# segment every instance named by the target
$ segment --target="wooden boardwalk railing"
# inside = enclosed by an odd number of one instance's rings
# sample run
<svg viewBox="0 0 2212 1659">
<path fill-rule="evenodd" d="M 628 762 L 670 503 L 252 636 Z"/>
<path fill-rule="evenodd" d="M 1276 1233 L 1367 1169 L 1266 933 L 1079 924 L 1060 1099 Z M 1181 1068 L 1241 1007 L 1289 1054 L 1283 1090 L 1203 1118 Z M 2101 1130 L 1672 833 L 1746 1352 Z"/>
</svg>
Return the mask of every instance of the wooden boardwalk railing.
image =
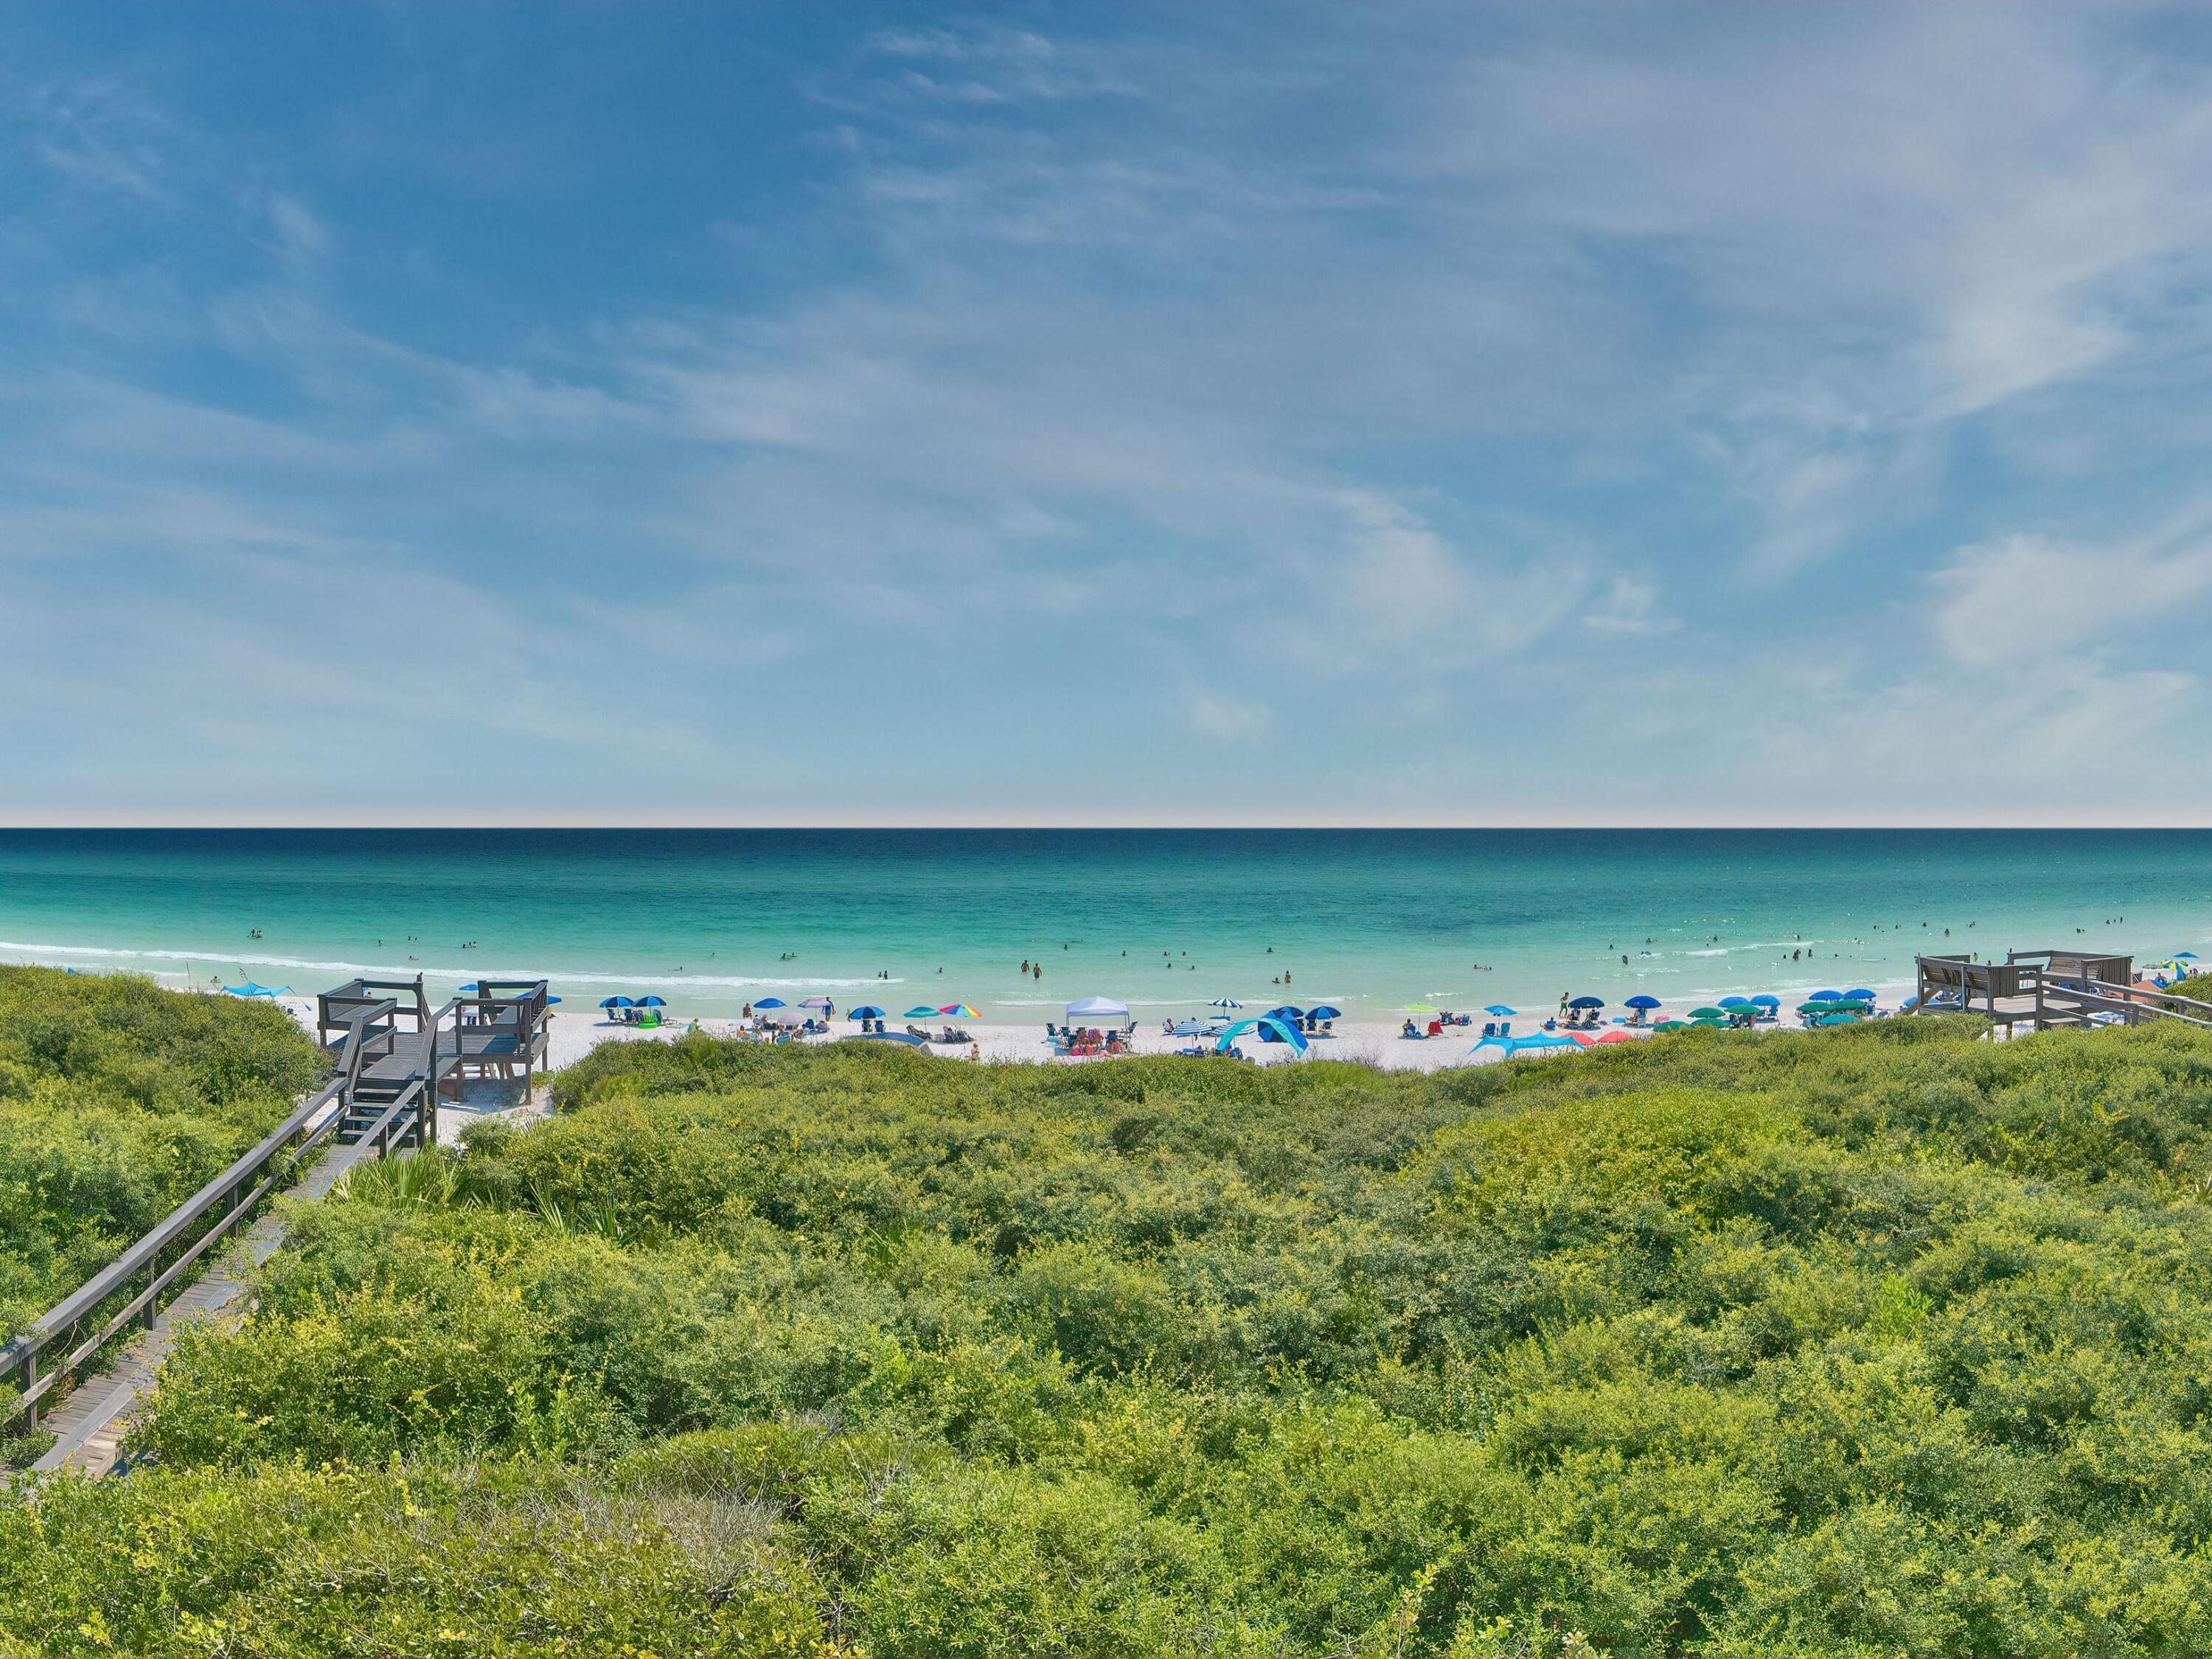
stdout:
<svg viewBox="0 0 2212 1659">
<path fill-rule="evenodd" d="M 123 1373 L 137 1394 L 144 1387 L 176 1322 L 164 1310 L 189 1297 L 195 1313 L 208 1310 L 210 1297 L 185 1290 L 218 1247 L 256 1231 L 265 1237 L 264 1255 L 281 1237 L 281 1227 L 246 1225 L 272 1194 L 306 1176 L 316 1195 L 325 1191 L 361 1158 L 434 1139 L 435 1085 L 453 1065 L 453 1049 L 441 1042 L 434 1022 L 414 1048 L 422 1070 L 396 1079 L 364 1115 L 358 1101 L 365 1075 L 389 1061 L 394 1000 L 385 999 L 348 1010 L 345 1035 L 333 1055 L 337 1071 L 267 1136 L 27 1328 L 0 1346 L 0 1384 L 14 1383 L 16 1394 L 0 1405 L 0 1428 L 38 1429 L 50 1403 L 136 1328 L 145 1330 Z M 103 1418 L 97 1404 L 71 1399 L 85 1433 L 102 1425 L 131 1401 L 111 1405 Z M 38 1467 L 51 1467 L 70 1450 L 70 1435 L 64 1433 Z"/>
</svg>

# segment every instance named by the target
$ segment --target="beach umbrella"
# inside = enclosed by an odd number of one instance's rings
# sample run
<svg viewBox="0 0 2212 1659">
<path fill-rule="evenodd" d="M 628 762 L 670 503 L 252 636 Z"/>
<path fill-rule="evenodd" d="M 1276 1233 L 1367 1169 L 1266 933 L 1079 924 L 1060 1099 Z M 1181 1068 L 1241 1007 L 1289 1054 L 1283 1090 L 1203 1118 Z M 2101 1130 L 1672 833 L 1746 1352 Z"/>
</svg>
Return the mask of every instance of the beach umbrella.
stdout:
<svg viewBox="0 0 2212 1659">
<path fill-rule="evenodd" d="M 799 1008 L 783 1006 L 769 1012 L 767 1018 L 769 1023 L 781 1026 L 796 1026 L 805 1024 L 809 1018 L 808 1011 Z"/>
<path fill-rule="evenodd" d="M 1718 1006 L 1724 1009 L 1753 1006 L 1748 998 L 1740 995 L 1725 996 L 1718 1000 Z"/>
<path fill-rule="evenodd" d="M 980 1018 L 980 1014 L 973 1006 L 961 1003 L 957 1003 L 939 1007 L 936 1012 L 943 1017 L 971 1019 Z"/>
<path fill-rule="evenodd" d="M 1220 997 L 1213 1000 L 1206 1006 L 1241 1011 L 1245 1006 L 1241 1001 L 1227 997 Z"/>
<path fill-rule="evenodd" d="M 1842 994 L 1833 989 L 1823 989 L 1811 993 L 1807 1000 L 1814 1002 L 1839 1000 Z"/>
<path fill-rule="evenodd" d="M 1692 1026 L 1700 1027 L 1721 1027 L 1725 1022 L 1722 1017 L 1711 1015 L 1693 1015 L 1690 1022 Z"/>
<path fill-rule="evenodd" d="M 1635 1042 L 1643 1040 L 1631 1031 L 1621 1029 L 1613 1029 L 1601 1034 L 1595 1040 L 1600 1044 L 1614 1044 Z"/>
<path fill-rule="evenodd" d="M 663 1007 L 667 1006 L 663 999 L 655 994 L 649 994 L 638 1000 L 635 1006 L 644 1007 Z"/>
<path fill-rule="evenodd" d="M 1593 995 L 1587 995 L 1573 999 L 1568 1005 L 1571 1009 L 1580 1010 L 1602 1008 L 1605 1005 L 1602 1000 Z"/>
<path fill-rule="evenodd" d="M 1707 1006 L 1692 1010 L 1690 1017 L 1693 1019 L 1709 1018 L 1722 1019 L 1727 1018 L 1725 1010 L 1720 1007 Z"/>
<path fill-rule="evenodd" d="M 1844 994 L 1843 1000 L 1873 1002 L 1875 999 L 1875 993 L 1870 989 L 1862 988 L 1856 988 Z"/>
<path fill-rule="evenodd" d="M 1797 1006 L 1796 1012 L 1801 1014 L 1815 1015 L 1834 1012 L 1834 1000 L 1826 1001 L 1811 1000 Z"/>
<path fill-rule="evenodd" d="M 1332 1006 L 1320 1005 L 1307 1011 L 1307 1018 L 1333 1019 L 1343 1017 L 1342 1011 Z"/>
<path fill-rule="evenodd" d="M 938 1017 L 938 1011 L 935 1007 L 928 1006 L 919 1006 L 909 1009 L 901 1017 L 907 1019 L 929 1019 Z"/>
<path fill-rule="evenodd" d="M 1671 1018 L 1658 1022 L 1651 1028 L 1656 1031 L 1668 1031 L 1686 1029 L 1687 1022 L 1679 1019 Z"/>
<path fill-rule="evenodd" d="M 768 1010 L 779 1009 L 787 1006 L 783 1000 L 771 996 L 757 1001 L 753 1006 L 757 1010 Z"/>
<path fill-rule="evenodd" d="M 1517 1011 L 1513 1008 L 1502 1005 L 1490 1005 L 1483 1011 L 1491 1016 L 1502 1018 L 1516 1016 Z"/>
<path fill-rule="evenodd" d="M 1856 1023 L 1862 1016 L 1853 1012 L 1844 1011 L 1823 1015 L 1817 1019 L 1816 1024 L 1825 1027 Z"/>
<path fill-rule="evenodd" d="M 1438 1012 L 1433 1006 L 1424 1003 L 1405 1005 L 1401 1012 L 1416 1013 L 1431 1013 Z"/>
<path fill-rule="evenodd" d="M 1760 994 L 1748 999 L 1753 1006 L 1770 1011 L 1778 1009 L 1780 1003 L 1779 997 L 1768 994 Z"/>
<path fill-rule="evenodd" d="M 1578 1031 L 1569 1031 L 1565 1034 L 1570 1041 L 1578 1047 L 1588 1047 L 1597 1042 L 1598 1038 L 1588 1033 Z"/>
<path fill-rule="evenodd" d="M 2185 951 L 2175 953 L 2173 959 L 2177 961 L 2195 961 L 2199 959 L 2196 953 Z"/>
<path fill-rule="evenodd" d="M 1633 1009 L 1653 1010 L 1662 1006 L 1660 1000 L 1647 994 L 1640 994 L 1626 999 L 1625 1006 Z"/>
<path fill-rule="evenodd" d="M 848 1011 L 849 1019 L 871 1019 L 884 1018 L 885 1014 L 882 1008 L 871 1005 L 863 1005 Z"/>
<path fill-rule="evenodd" d="M 825 996 L 817 995 L 801 1000 L 798 1006 L 804 1008 L 821 1010 L 834 1007 L 832 1000 Z"/>
<path fill-rule="evenodd" d="M 1283 1005 L 1268 1011 L 1266 1018 L 1275 1020 L 1297 1021 L 1304 1018 L 1304 1012 L 1292 1005 Z"/>
<path fill-rule="evenodd" d="M 617 995 L 603 1000 L 599 1006 L 604 1009 L 611 1009 L 626 1007 L 635 1006 L 631 1000 L 624 996 Z"/>
</svg>

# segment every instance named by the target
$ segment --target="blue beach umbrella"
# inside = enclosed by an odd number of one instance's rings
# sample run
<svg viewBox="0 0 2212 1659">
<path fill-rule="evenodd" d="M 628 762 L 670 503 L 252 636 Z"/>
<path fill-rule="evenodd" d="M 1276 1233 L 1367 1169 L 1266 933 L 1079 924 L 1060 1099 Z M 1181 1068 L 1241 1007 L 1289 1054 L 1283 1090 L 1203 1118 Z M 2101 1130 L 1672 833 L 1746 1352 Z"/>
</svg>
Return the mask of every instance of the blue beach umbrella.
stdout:
<svg viewBox="0 0 2212 1659">
<path fill-rule="evenodd" d="M 1876 995 L 1872 990 L 1864 988 L 1855 988 L 1844 994 L 1843 1000 L 1873 1002 Z"/>
<path fill-rule="evenodd" d="M 1568 1005 L 1571 1009 L 1580 1010 L 1600 1008 L 1605 1006 L 1602 1000 L 1593 995 L 1574 998 Z"/>
<path fill-rule="evenodd" d="M 2196 953 L 2185 951 L 2175 953 L 2173 959 L 2177 961 L 2195 961 L 2199 959 Z"/>
<path fill-rule="evenodd" d="M 1724 997 L 1719 1000 L 1718 1006 L 1724 1008 L 1747 1007 L 1753 1006 L 1748 998 L 1741 995 L 1732 995 Z"/>
<path fill-rule="evenodd" d="M 1753 1006 L 1765 1009 L 1771 1010 L 1778 1009 L 1781 1005 L 1779 997 L 1768 994 L 1760 994 L 1748 999 Z"/>
<path fill-rule="evenodd" d="M 1842 1000 L 1842 994 L 1833 989 L 1822 989 L 1812 993 L 1807 999 L 1808 1002 L 1832 1001 Z"/>
<path fill-rule="evenodd" d="M 939 1012 L 938 1009 L 930 1006 L 919 1006 L 908 1009 L 902 1018 L 908 1019 L 920 1019 L 926 1020 L 937 1018 Z"/>
<path fill-rule="evenodd" d="M 635 1006 L 631 1000 L 624 996 L 617 995 L 603 1000 L 599 1006 L 604 1009 L 611 1009 Z"/>
<path fill-rule="evenodd" d="M 1518 1011 L 1504 1005 L 1490 1005 L 1484 1009 L 1485 1012 L 1494 1017 L 1515 1017 Z"/>
<path fill-rule="evenodd" d="M 282 988 L 269 988 L 250 980 L 241 986 L 225 988 L 227 993 L 236 997 L 275 999 L 279 996 L 290 994 L 291 988 L 289 985 Z"/>
<path fill-rule="evenodd" d="M 1333 1019 L 1343 1017 L 1341 1010 L 1332 1006 L 1320 1005 L 1306 1011 L 1306 1018 L 1316 1019 Z"/>
<path fill-rule="evenodd" d="M 1284 1005 L 1270 1010 L 1265 1018 L 1273 1020 L 1297 1021 L 1304 1018 L 1304 1012 L 1294 1006 Z"/>
<path fill-rule="evenodd" d="M 1647 994 L 1640 994 L 1626 999 L 1625 1006 L 1632 1008 L 1649 1011 L 1662 1006 L 1660 1000 Z"/>
<path fill-rule="evenodd" d="M 667 1006 L 664 1000 L 654 994 L 649 994 L 638 1000 L 635 1006 L 642 1007 L 663 1007 Z"/>
<path fill-rule="evenodd" d="M 779 1009 L 787 1006 L 783 1000 L 773 997 L 758 1000 L 752 1005 L 757 1009 Z"/>
<path fill-rule="evenodd" d="M 848 1010 L 848 1019 L 870 1019 L 885 1018 L 885 1012 L 881 1008 L 869 1004 Z"/>
<path fill-rule="evenodd" d="M 1242 1002 L 1230 997 L 1220 997 L 1213 1000 L 1206 1006 L 1219 1008 L 1241 1011 L 1245 1006 Z"/>
</svg>

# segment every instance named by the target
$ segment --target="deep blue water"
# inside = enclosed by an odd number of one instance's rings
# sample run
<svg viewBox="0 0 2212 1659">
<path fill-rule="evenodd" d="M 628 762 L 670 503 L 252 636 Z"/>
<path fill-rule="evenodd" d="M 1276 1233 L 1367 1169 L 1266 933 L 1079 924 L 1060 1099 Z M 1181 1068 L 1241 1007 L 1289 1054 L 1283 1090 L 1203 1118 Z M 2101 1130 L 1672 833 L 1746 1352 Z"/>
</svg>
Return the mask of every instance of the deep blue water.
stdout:
<svg viewBox="0 0 2212 1659">
<path fill-rule="evenodd" d="M 723 1013 L 760 994 L 976 1004 L 987 1017 L 1030 1021 L 1072 998 L 1102 993 L 1149 1010 L 1231 996 L 1249 1003 L 1325 1000 L 1370 1015 L 1409 1001 L 1544 1006 L 1566 988 L 1618 1000 L 1641 989 L 1668 1000 L 1896 983 L 1920 948 L 1983 950 L 2084 942 L 2159 957 L 2212 940 L 2212 832 L 1869 831 L 257 830 L 248 831 L 0 831 L 0 958 L 286 984 L 309 993 L 361 971 L 428 974 L 436 992 L 478 975 L 548 975 L 576 1002 L 623 989 L 659 991 L 679 1012 Z M 1023 959 L 1042 963 L 1042 979 L 1017 975 Z"/>
</svg>

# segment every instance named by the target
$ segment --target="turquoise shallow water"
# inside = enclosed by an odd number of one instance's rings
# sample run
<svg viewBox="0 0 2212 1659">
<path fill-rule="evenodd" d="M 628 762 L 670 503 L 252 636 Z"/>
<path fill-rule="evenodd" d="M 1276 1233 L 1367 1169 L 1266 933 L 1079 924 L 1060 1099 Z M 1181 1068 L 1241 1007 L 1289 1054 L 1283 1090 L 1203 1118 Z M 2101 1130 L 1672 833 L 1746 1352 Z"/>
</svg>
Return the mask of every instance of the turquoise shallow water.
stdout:
<svg viewBox="0 0 2212 1659">
<path fill-rule="evenodd" d="M 2212 832 L 1599 831 L 0 831 L 0 959 L 289 984 L 307 994 L 359 973 L 427 974 L 438 994 L 476 976 L 549 975 L 572 1004 L 654 990 L 678 1013 L 723 1014 L 763 994 L 907 1006 L 966 1000 L 992 1021 L 1030 1023 L 1075 997 L 1105 994 L 1150 1012 L 1230 995 L 1251 1005 L 1326 1000 L 1370 1017 L 1409 1002 L 1544 1007 L 1565 989 L 1619 1001 L 1642 990 L 1674 1003 L 1737 992 L 1883 988 L 1909 977 L 1914 951 L 2091 943 L 2149 958 L 2212 945 Z M 1042 979 L 1017 974 L 1022 959 L 1042 963 Z"/>
</svg>

